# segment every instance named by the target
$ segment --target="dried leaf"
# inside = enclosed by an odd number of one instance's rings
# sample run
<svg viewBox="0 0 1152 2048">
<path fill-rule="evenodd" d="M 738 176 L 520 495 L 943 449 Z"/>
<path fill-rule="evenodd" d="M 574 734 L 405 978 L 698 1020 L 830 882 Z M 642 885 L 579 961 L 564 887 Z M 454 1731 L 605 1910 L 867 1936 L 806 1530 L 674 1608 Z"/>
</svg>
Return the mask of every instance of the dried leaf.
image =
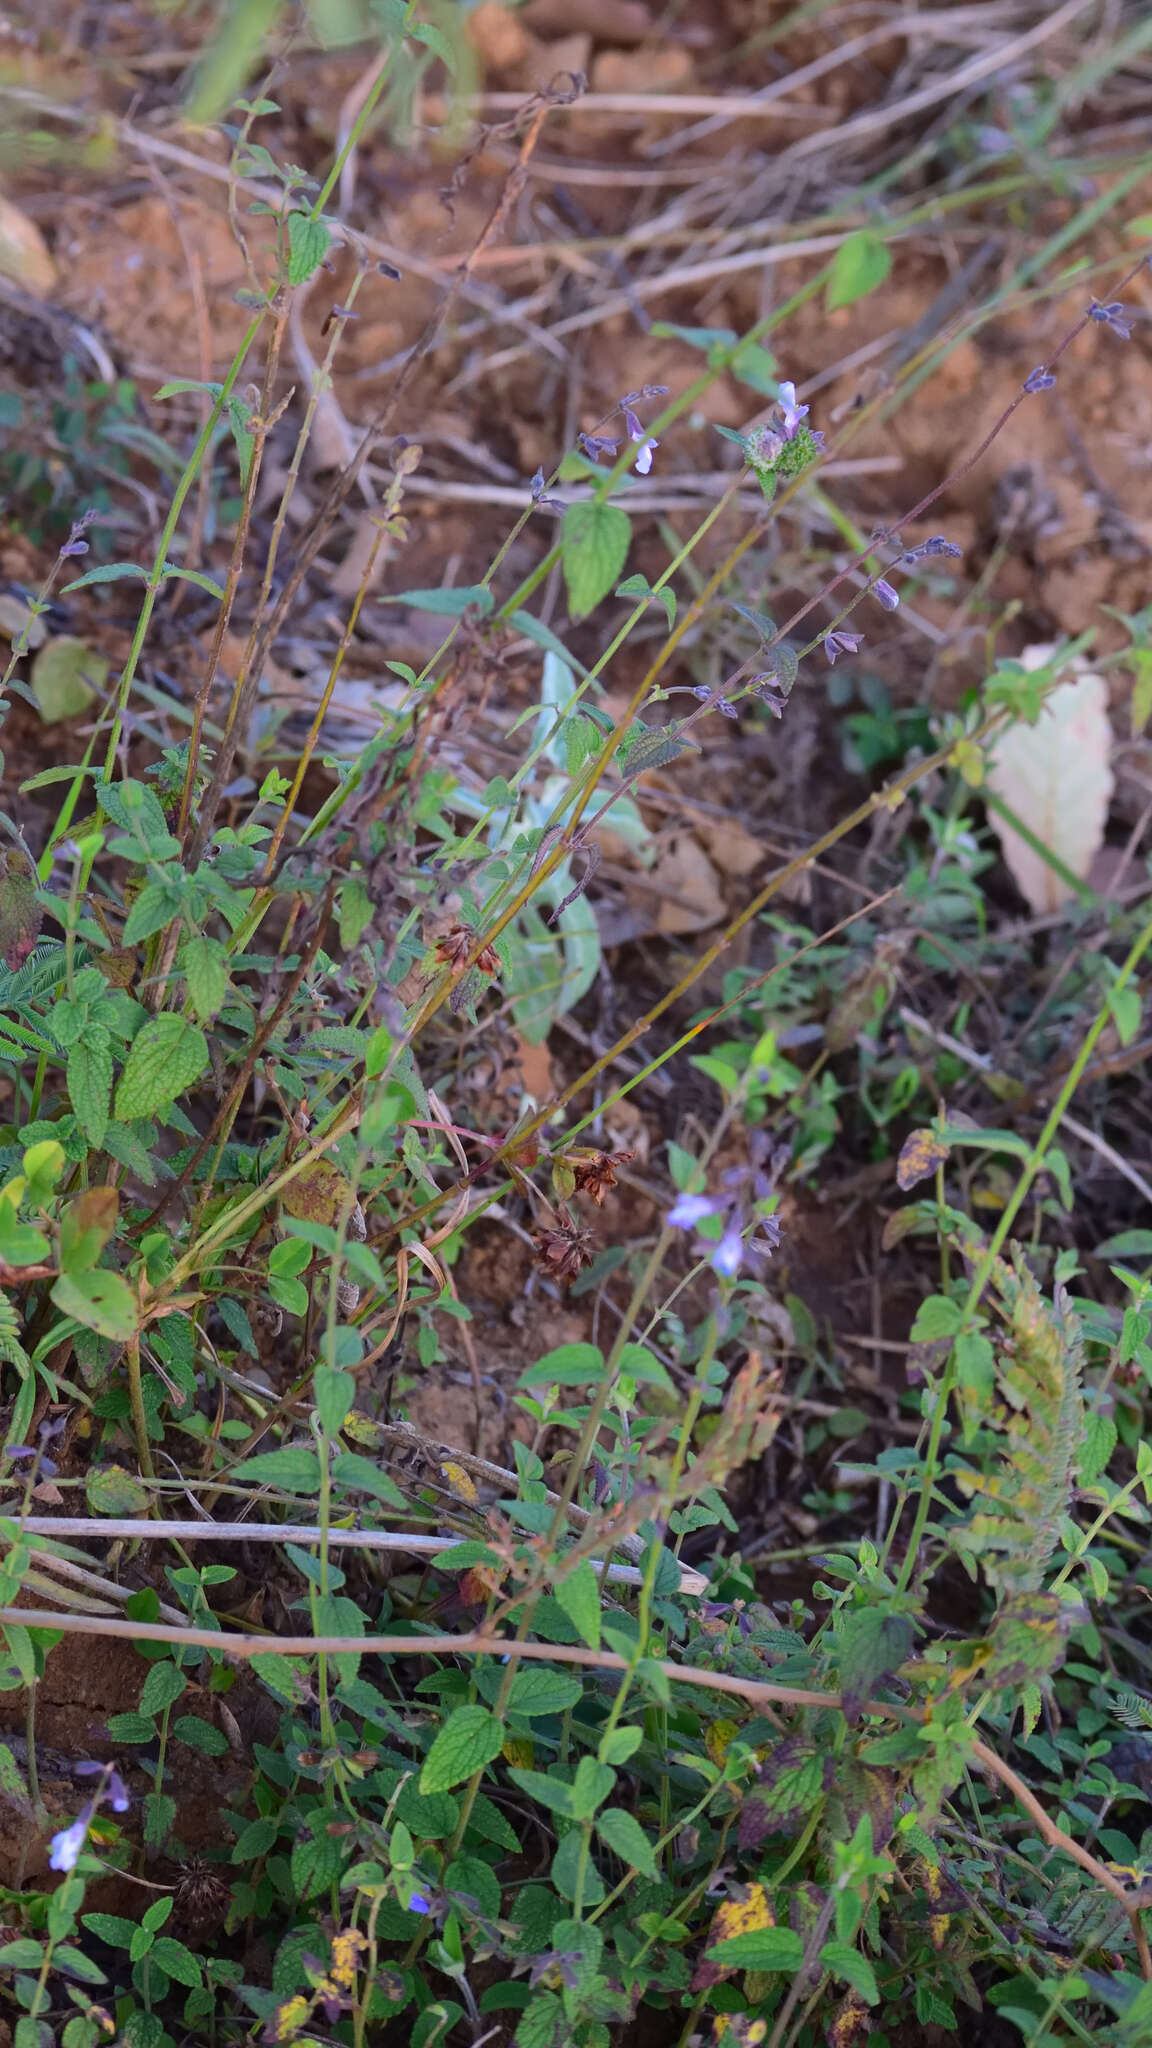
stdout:
<svg viewBox="0 0 1152 2048">
<path fill-rule="evenodd" d="M 27 292 L 38 299 L 51 295 L 57 280 L 56 266 L 41 232 L 32 220 L 10 201 L 0 196 L 0 272 L 16 281 Z"/>
<path fill-rule="evenodd" d="M 1102 844 L 1114 779 L 1108 762 L 1112 743 L 1106 682 L 1099 675 L 1084 673 L 1058 685 L 1048 697 L 1035 726 L 1015 722 L 995 738 L 986 784 L 1072 874 L 1083 880 Z M 990 819 L 1015 882 L 1036 915 L 1053 911 L 1075 894 L 1072 888 L 1007 822 L 994 813 Z M 1050 649 L 1027 649 L 1022 659 L 1025 666 L 1038 666 Z"/>
<path fill-rule="evenodd" d="M 667 935 L 703 930 L 721 921 L 726 914 L 726 905 L 714 866 L 695 838 L 684 832 L 672 836 L 663 848 L 654 876 L 660 885 L 661 899 L 655 921 L 655 929 Z"/>
</svg>

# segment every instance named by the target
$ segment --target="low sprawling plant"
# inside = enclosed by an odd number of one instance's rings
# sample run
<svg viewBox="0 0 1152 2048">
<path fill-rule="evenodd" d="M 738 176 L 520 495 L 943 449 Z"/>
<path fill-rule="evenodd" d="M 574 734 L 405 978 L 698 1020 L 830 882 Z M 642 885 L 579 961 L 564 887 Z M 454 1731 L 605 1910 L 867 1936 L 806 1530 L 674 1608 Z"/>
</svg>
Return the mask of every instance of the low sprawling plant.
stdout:
<svg viewBox="0 0 1152 2048">
<path fill-rule="evenodd" d="M 349 233 L 326 210 L 340 164 L 320 188 L 285 173 L 275 267 L 178 480 L 155 559 L 87 566 L 93 524 L 77 517 L 41 599 L 135 578 L 144 589 L 130 658 L 94 713 L 88 752 L 25 785 L 59 794 L 57 823 L 37 859 L 8 815 L 0 864 L 0 1055 L 9 1106 L 0 1137 L 0 1349 L 7 1395 L 0 1685 L 27 1697 L 26 1765 L 0 1747 L 4 1788 L 43 1827 L 58 1888 L 10 1872 L 0 1966 L 16 2047 L 396 2040 L 597 2048 L 638 2038 L 878 2047 L 994 2009 L 1034 2048 L 1071 2040 L 1136 2045 L 1152 2032 L 1139 1743 L 1152 1709 L 1140 1693 L 1152 1461 L 1142 1429 L 1152 1359 L 1148 1232 L 1102 1247 L 1114 1280 L 1097 1301 L 1066 1238 L 1076 1199 L 1059 1127 L 1106 1026 L 1132 1040 L 1152 922 L 1116 906 L 1060 993 L 1063 1025 L 1090 1014 L 1029 1138 L 939 1108 L 964 1066 L 952 1037 L 884 1032 L 905 958 L 945 984 L 987 945 L 979 794 L 987 741 L 1010 719 L 1036 720 L 1062 667 L 1003 664 L 955 715 L 901 714 L 873 690 L 845 725 L 850 774 L 892 778 L 774 876 L 669 993 L 549 1102 L 480 1110 L 458 1085 L 460 1045 L 510 1016 L 536 1042 L 590 990 L 601 962 L 588 888 L 603 816 L 644 856 L 643 776 L 708 746 L 710 720 L 787 721 L 790 696 L 861 643 L 869 611 L 958 553 L 943 535 L 906 548 L 901 536 L 946 484 L 838 568 L 790 618 L 740 605 L 745 654 L 685 708 L 665 677 L 689 630 L 726 601 L 742 546 L 688 596 L 678 578 L 720 512 L 714 505 L 656 579 L 629 574 L 628 471 L 646 472 L 702 389 L 635 391 L 526 487 L 523 515 L 474 586 L 401 594 L 444 620 L 443 643 L 420 673 L 402 663 L 368 745 L 324 758 L 330 794 L 305 815 L 303 784 L 373 570 L 368 562 L 317 715 L 289 773 L 273 764 L 225 814 L 266 654 L 367 454 L 403 427 L 407 370 L 286 564 L 283 522 L 320 393 L 368 262 L 339 306 L 272 526 L 253 519 L 291 298 Z M 874 1535 L 821 1551 L 802 1597 L 769 1607 L 733 1544 L 728 1482 L 769 1447 L 791 1400 L 769 1284 L 782 1189 L 811 1175 L 849 1121 L 908 1196 L 886 1239 L 922 1239 L 936 1262 L 912 1329 L 911 1430 L 852 1471 L 879 1503 Z M 568 1341 L 532 1362 L 513 1389 L 515 1469 L 425 1438 L 404 1418 L 405 1376 L 452 1344 L 482 1374 L 453 1270 L 465 1234 L 500 1202 L 531 1240 L 542 1288 L 623 1280 L 612 1342 Z M 774 946 L 769 969 L 731 968 L 720 1001 L 643 1071 L 688 1045 L 722 1105 L 704 1143 L 668 1143 L 666 1213 L 642 1244 L 612 1243 L 613 1190 L 630 1157 L 604 1135 L 612 1065 L 754 918 Z M 78 1808 L 53 1828 L 36 1770 L 37 1691 L 65 1627 L 122 1638 L 142 1661 L 138 1707 L 112 1717 Z M 788 305 L 747 336 L 702 334 L 703 384 L 731 368 L 767 401 L 738 444 L 726 506 L 751 476 L 764 491 L 759 534 L 820 468 L 823 440 L 764 344 Z M 864 821 L 904 805 L 908 862 L 899 932 L 871 906 L 826 935 L 775 903 L 786 883 Z M 128 721 L 142 650 L 165 587 L 189 575 L 217 602 L 215 638 L 179 736 L 151 746 Z M 455 714 L 513 646 L 539 664 L 515 773 L 485 778 L 452 743 Z M 195 479 L 231 446 L 243 501 L 219 582 L 182 562 L 181 513 Z M 274 1557 L 291 1637 L 230 1610 L 230 1544 Z M 194 1752 L 221 1771 L 220 1830 L 199 1857 L 181 1837 L 180 1762 Z M 574 623 L 624 601 L 590 665 L 531 610 L 532 594 L 558 565 Z M 625 716 L 608 716 L 599 685 L 633 630 L 657 617 L 662 635 Z M 402 550 L 419 445 L 395 441 L 377 534 Z M 76 1543 L 104 1535 L 177 1560 L 123 1584 Z M 505 572 L 513 537 L 558 517 L 558 537 L 518 586 Z M 105 1611 L 43 1609 L 54 1559 Z M 226 631 L 248 638 L 225 718 L 212 695 Z M 794 1352 L 819 1373 L 823 1332 L 795 1302 Z M 1104 347 L 1126 333 L 1122 301 L 1087 307 Z M 1008 408 L 1042 404 L 1071 335 Z M 251 160 L 256 126 L 273 104 L 242 102 L 236 160 Z M 1139 616 L 1124 661 L 1146 688 L 1150 618 Z M 259 1738 L 238 1718 L 259 1698 Z"/>
</svg>

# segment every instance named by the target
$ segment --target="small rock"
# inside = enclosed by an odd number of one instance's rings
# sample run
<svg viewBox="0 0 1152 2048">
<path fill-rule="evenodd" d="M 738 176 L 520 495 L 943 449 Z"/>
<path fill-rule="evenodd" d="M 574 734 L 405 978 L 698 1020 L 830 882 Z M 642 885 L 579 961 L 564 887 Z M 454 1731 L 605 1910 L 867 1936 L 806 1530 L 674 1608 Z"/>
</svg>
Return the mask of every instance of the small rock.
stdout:
<svg viewBox="0 0 1152 2048">
<path fill-rule="evenodd" d="M 524 24 L 524 17 L 519 13 L 513 13 L 503 0 L 480 0 L 480 4 L 467 18 L 467 32 L 485 71 L 503 71 L 524 61 L 532 51 L 532 40 Z"/>
<path fill-rule="evenodd" d="M 583 31 L 596 40 L 630 45 L 642 42 L 653 30 L 652 14 L 642 0 L 530 0 L 519 17 L 527 27 L 544 36 Z"/>
<path fill-rule="evenodd" d="M 591 79 L 593 91 L 600 93 L 649 93 L 673 91 L 690 83 L 693 76 L 692 58 L 687 50 L 671 45 L 661 49 L 630 52 L 619 50 L 602 51 L 594 61 Z"/>
</svg>

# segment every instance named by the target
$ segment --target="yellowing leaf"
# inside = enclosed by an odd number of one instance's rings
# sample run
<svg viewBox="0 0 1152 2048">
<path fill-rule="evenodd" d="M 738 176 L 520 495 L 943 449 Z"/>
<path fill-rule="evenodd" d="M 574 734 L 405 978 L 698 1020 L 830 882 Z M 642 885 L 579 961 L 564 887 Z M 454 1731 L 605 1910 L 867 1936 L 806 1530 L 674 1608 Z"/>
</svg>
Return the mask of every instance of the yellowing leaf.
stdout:
<svg viewBox="0 0 1152 2048">
<path fill-rule="evenodd" d="M 992 810 L 990 819 L 1016 883 L 1036 915 L 1053 911 L 1076 893 L 1069 876 L 1083 881 L 1102 844 L 1114 779 L 1109 763 L 1112 740 L 1106 683 L 1099 675 L 1081 673 L 1057 685 L 1047 698 L 1036 725 L 1014 722 L 993 738 L 986 786 L 1014 813 L 1016 819 L 1066 872 L 1063 876 L 1014 825 Z M 1043 666 L 1052 653 L 1048 647 L 1026 649 L 1020 660 L 1027 669 Z"/>
<path fill-rule="evenodd" d="M 705 1744 L 708 1754 L 714 1763 L 722 1767 L 732 1742 L 739 1733 L 739 1725 L 730 1720 L 722 1719 L 710 1724 L 705 1737 Z"/>
<path fill-rule="evenodd" d="M 454 1462 L 443 1462 L 440 1468 L 442 1474 L 455 1498 L 471 1506 L 479 1506 L 477 1487 L 464 1467 Z"/>
</svg>

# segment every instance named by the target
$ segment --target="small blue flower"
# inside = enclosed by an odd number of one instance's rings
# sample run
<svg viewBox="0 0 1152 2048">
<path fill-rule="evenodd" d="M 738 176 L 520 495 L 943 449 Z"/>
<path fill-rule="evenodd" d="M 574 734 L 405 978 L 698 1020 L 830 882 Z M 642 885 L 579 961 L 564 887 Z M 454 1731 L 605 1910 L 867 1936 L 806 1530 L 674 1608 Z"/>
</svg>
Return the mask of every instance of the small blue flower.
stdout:
<svg viewBox="0 0 1152 2048">
<path fill-rule="evenodd" d="M 693 1228 L 701 1219 L 720 1214 L 720 1205 L 707 1196 L 682 1194 L 667 1216 L 667 1222 L 676 1228 Z"/>
<path fill-rule="evenodd" d="M 871 586 L 871 594 L 875 596 L 886 610 L 893 611 L 898 608 L 900 600 L 899 595 L 893 586 L 882 577 Z"/>
<path fill-rule="evenodd" d="M 50 1867 L 55 1871 L 72 1872 L 84 1846 L 94 1809 L 90 1803 L 80 1813 L 70 1827 L 57 1833 L 51 1840 L 49 1859 Z"/>
<path fill-rule="evenodd" d="M 733 1222 L 728 1228 L 720 1241 L 713 1250 L 711 1262 L 715 1270 L 729 1278 L 734 1278 L 738 1274 L 744 1253 L 744 1245 L 740 1229 Z"/>
<path fill-rule="evenodd" d="M 432 1910 L 430 1901 L 423 1895 L 413 1891 L 407 1903 L 407 1909 L 421 1915 L 428 1915 Z"/>
<path fill-rule="evenodd" d="M 1053 387 L 1057 381 L 1054 373 L 1050 372 L 1042 365 L 1036 367 L 1029 375 L 1025 381 L 1023 387 L 1024 392 L 1029 395 L 1036 395 Z"/>
</svg>

